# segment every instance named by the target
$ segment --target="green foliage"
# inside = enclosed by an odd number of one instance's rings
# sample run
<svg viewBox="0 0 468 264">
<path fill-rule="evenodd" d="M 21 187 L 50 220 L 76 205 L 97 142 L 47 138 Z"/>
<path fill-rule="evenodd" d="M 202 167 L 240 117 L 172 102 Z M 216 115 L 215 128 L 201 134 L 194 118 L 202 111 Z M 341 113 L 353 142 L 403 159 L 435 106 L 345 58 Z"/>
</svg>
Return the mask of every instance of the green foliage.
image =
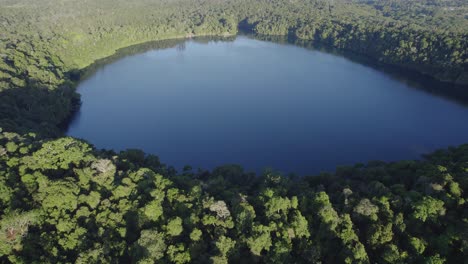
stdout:
<svg viewBox="0 0 468 264">
<path fill-rule="evenodd" d="M 179 217 L 177 217 L 169 221 L 166 227 L 167 231 L 166 231 L 168 235 L 173 236 L 177 236 L 181 234 L 183 230 L 182 221 L 183 220 Z"/>
<path fill-rule="evenodd" d="M 165 241 L 164 234 L 153 230 L 142 230 L 140 237 L 135 243 L 132 249 L 132 255 L 136 261 L 137 260 L 142 263 L 147 262 L 151 262 L 159 260 L 164 257 L 165 252 L 167 247 Z"/>
<path fill-rule="evenodd" d="M 236 242 L 231 239 L 231 238 L 223 236 L 221 236 L 215 243 L 218 252 L 219 252 L 216 256 L 212 257 L 212 261 L 215 263 L 228 263 L 229 256 L 231 251 L 232 251 L 236 244 Z"/>
<path fill-rule="evenodd" d="M 154 200 L 149 203 L 143 208 L 144 212 L 144 215 L 150 220 L 154 221 L 158 220 L 163 213 L 163 208 L 160 201 L 156 200 Z"/>
<path fill-rule="evenodd" d="M 188 263 L 190 260 L 190 255 L 189 253 L 185 251 L 185 248 L 183 244 L 178 244 L 176 245 L 170 245 L 168 248 L 167 253 L 169 257 L 169 260 L 173 263 L 179 264 Z"/>
<path fill-rule="evenodd" d="M 202 237 L 202 231 L 199 229 L 194 229 L 190 234 L 190 238 L 191 240 L 197 242 L 195 241 L 199 241 Z"/>
<path fill-rule="evenodd" d="M 172 47 L 179 42 L 166 39 L 208 35 L 226 36 L 237 33 L 238 28 L 260 34 L 289 36 L 291 41 L 304 46 L 323 45 L 364 55 L 379 62 L 415 70 L 449 82 L 468 83 L 467 8 L 463 0 L 383 1 L 221 1 L 103 0 L 95 1 L 21 0 L 15 1 L 3 0 L 0 4 L 0 263 L 210 263 L 463 263 L 468 257 L 467 199 L 468 145 L 438 151 L 417 162 L 407 161 L 392 163 L 377 162 L 338 170 L 334 174 L 293 179 L 269 172 L 260 177 L 244 171 L 239 165 L 227 165 L 208 171 L 192 172 L 188 168 L 181 175 L 160 163 L 159 158 L 134 149 L 118 153 L 96 150 L 86 142 L 68 137 L 59 137 L 72 113 L 79 108 L 79 98 L 74 89 L 77 81 L 98 66 L 94 61 L 108 57 L 103 63 L 117 59 L 122 55 L 110 56 L 121 48 L 156 40 L 166 40 L 142 45 L 148 48 Z M 129 48 L 129 52 L 137 52 L 138 48 Z"/>
<path fill-rule="evenodd" d="M 413 207 L 414 210 L 413 217 L 420 220 L 424 222 L 428 219 L 432 220 L 436 220 L 438 216 L 444 215 L 446 211 L 444 207 L 444 202 L 437 199 L 435 199 L 429 196 L 424 196 L 423 199 L 415 203 Z"/>
<path fill-rule="evenodd" d="M 0 108 L 0 126 L 12 130 L 23 132 L 33 131 L 46 136 L 57 136 L 62 131 L 56 127 L 66 124 L 72 113 L 78 109 L 80 100 L 74 89 L 77 79 L 95 69 L 94 62 L 111 56 L 123 48 L 152 41 L 201 36 L 227 36 L 237 34 L 238 28 L 262 35 L 288 36 L 307 46 L 314 45 L 326 45 L 342 50 L 364 55 L 378 62 L 414 70 L 443 81 L 464 84 L 468 83 L 467 63 L 468 37 L 467 32 L 466 5 L 462 0 L 402 1 L 334 1 L 330 3 L 323 1 L 247 1 L 243 0 L 223 1 L 208 0 L 201 3 L 188 1 L 138 0 L 130 2 L 121 0 L 75 1 L 43 0 L 19 0 L 14 4 L 6 0 L 0 3 L 0 40 L 0 90 L 2 97 Z M 247 182 L 252 178 L 244 173 L 241 181 Z"/>
<path fill-rule="evenodd" d="M 33 170 L 56 170 L 58 169 L 67 170 L 73 167 L 79 166 L 81 162 L 86 162 L 90 160 L 87 156 L 87 153 L 92 149 L 89 145 L 81 141 L 67 137 L 65 138 L 61 138 L 57 140 L 48 142 L 42 145 L 43 146 L 30 157 L 24 159 L 26 168 Z"/>
<path fill-rule="evenodd" d="M 0 257 L 11 254 L 14 251 L 22 251 L 22 240 L 27 236 L 30 226 L 36 224 L 37 220 L 37 212 L 33 211 L 28 212 L 22 213 L 14 212 L 7 215 L 2 215 L 2 219 L 0 221 Z"/>
<path fill-rule="evenodd" d="M 468 147 L 462 146 L 427 156 L 427 160 L 418 162 L 376 163 L 346 168 L 322 178 L 315 176 L 299 178 L 292 180 L 276 174 L 269 174 L 236 184 L 232 177 L 235 170 L 220 169 L 208 172 L 169 174 L 163 165 L 136 151 L 117 153 L 97 151 L 84 142 L 68 138 L 53 140 L 38 140 L 31 136 L 0 131 L 0 145 L 5 146 L 10 142 L 28 150 L 11 152 L 0 157 L 0 203 L 1 209 L 0 258 L 2 262 L 31 262 L 38 260 L 45 262 L 111 262 L 129 260 L 136 263 L 170 262 L 175 263 L 199 262 L 228 263 L 249 263 L 257 261 L 272 263 L 355 263 L 460 262 L 465 259 L 467 246 L 465 205 L 467 184 L 465 167 L 468 161 Z M 222 173 L 232 181 L 223 192 L 205 186 L 213 177 L 224 181 Z M 437 192 L 432 186 L 438 183 Z M 145 168 L 149 164 L 153 169 Z"/>
<path fill-rule="evenodd" d="M 419 239 L 415 237 L 411 237 L 409 241 L 412 248 L 415 252 L 416 254 L 421 255 L 425 251 L 426 245 L 423 240 Z"/>
<path fill-rule="evenodd" d="M 354 209 L 354 212 L 360 216 L 365 217 L 371 220 L 372 221 L 376 221 L 378 218 L 377 213 L 379 212 L 379 208 L 375 205 L 368 199 L 362 199 L 359 203 Z"/>
<path fill-rule="evenodd" d="M 269 251 L 272 244 L 270 233 L 270 228 L 266 226 L 260 225 L 255 225 L 252 229 L 253 233 L 251 237 L 247 240 L 247 243 L 251 251 L 254 255 L 261 256 L 263 250 L 264 251 Z"/>
</svg>

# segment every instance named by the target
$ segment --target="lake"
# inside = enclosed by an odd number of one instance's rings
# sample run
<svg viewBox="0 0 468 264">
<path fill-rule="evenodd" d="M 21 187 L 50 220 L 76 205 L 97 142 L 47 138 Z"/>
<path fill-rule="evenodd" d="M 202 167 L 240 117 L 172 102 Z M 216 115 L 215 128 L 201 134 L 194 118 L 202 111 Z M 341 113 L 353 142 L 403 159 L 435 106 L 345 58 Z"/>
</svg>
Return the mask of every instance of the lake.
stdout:
<svg viewBox="0 0 468 264">
<path fill-rule="evenodd" d="M 129 52 L 128 56 L 118 55 L 94 66 L 93 71 L 77 86 L 83 104 L 68 128 L 68 135 L 85 139 L 99 148 L 119 150 L 137 148 L 159 156 L 162 162 L 180 169 L 186 164 L 196 168 L 212 169 L 223 164 L 241 164 L 246 170 L 259 172 L 268 167 L 284 173 L 294 172 L 300 175 L 315 174 L 321 171 L 332 171 L 338 166 L 373 160 L 393 161 L 403 159 L 416 159 L 436 149 L 468 142 L 468 107 L 442 96 L 436 96 L 425 89 L 416 88 L 418 84 L 335 54 L 284 43 L 266 42 L 243 35 L 232 39 L 212 41 L 202 40 L 173 41 L 142 52 Z"/>
</svg>

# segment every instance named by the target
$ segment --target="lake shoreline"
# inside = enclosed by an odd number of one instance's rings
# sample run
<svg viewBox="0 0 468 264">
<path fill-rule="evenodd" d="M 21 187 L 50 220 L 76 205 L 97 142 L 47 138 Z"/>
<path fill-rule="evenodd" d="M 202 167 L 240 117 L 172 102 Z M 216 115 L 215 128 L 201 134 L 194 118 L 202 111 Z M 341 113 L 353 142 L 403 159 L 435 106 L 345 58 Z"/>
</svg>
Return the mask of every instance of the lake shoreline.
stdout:
<svg viewBox="0 0 468 264">
<path fill-rule="evenodd" d="M 198 35 L 192 34 L 187 34 L 178 36 L 147 41 L 120 48 L 116 50 L 110 55 L 96 60 L 84 68 L 78 70 L 73 78 L 68 78 L 71 82 L 74 89 L 93 72 L 93 68 L 99 67 L 107 64 L 109 59 L 120 59 L 127 56 L 125 50 L 142 47 L 153 44 L 169 41 L 176 41 L 182 43 L 193 39 L 194 40 L 205 38 L 219 38 L 219 40 L 227 40 L 230 38 L 234 39 L 240 36 L 246 36 L 258 39 L 276 42 L 272 39 L 280 38 L 287 41 L 289 44 L 303 47 L 324 48 L 326 52 L 336 52 L 352 60 L 357 58 L 358 63 L 373 67 L 388 72 L 388 70 L 401 74 L 406 77 L 410 76 L 419 75 L 416 79 L 419 81 L 424 80 L 427 84 L 434 81 L 444 86 L 444 88 L 439 90 L 429 90 L 428 92 L 433 93 L 457 100 L 464 104 L 468 104 L 468 78 L 465 83 L 459 84 L 451 80 L 446 81 L 438 79 L 436 76 L 422 72 L 418 69 L 401 64 L 394 64 L 380 61 L 371 56 L 353 51 L 354 50 L 341 49 L 312 40 L 304 39 L 297 37 L 291 37 L 287 35 L 265 35 L 252 33 L 250 29 L 240 28 L 237 33 L 211 34 L 202 34 Z M 73 110 L 66 119 L 59 126 L 62 133 L 66 132 L 67 128 L 73 120 L 81 105 L 81 101 L 73 100 Z"/>
<path fill-rule="evenodd" d="M 454 116 L 460 117 L 461 103 L 433 92 L 439 86 L 429 81 L 432 85 L 419 84 L 414 76 L 393 74 L 361 58 L 354 58 L 338 52 L 300 45 L 286 41 L 265 40 L 246 35 L 233 38 L 194 38 L 189 41 L 184 40 L 162 41 L 119 51 L 118 55 L 95 64 L 90 68 L 82 82 L 83 107 L 68 135 L 84 138 L 104 149 L 122 150 L 126 148 L 142 149 L 146 152 L 158 155 L 169 164 L 181 168 L 186 165 L 210 169 L 225 163 L 237 163 L 249 168 L 274 167 L 283 171 L 295 171 L 304 175 L 307 171 L 300 163 L 308 154 L 292 154 L 291 159 L 299 164 L 283 166 L 281 156 L 264 162 L 258 167 L 250 166 L 255 157 L 242 159 L 246 155 L 236 156 L 231 153 L 247 153 L 247 146 L 259 146 L 258 149 L 267 149 L 279 142 L 286 147 L 266 151 L 280 155 L 283 151 L 314 150 L 323 153 L 321 160 L 310 157 L 310 164 L 329 170 L 340 164 L 350 164 L 365 160 L 379 159 L 387 161 L 418 158 L 423 154 L 442 146 L 465 143 L 455 131 L 442 139 L 433 138 L 426 143 L 409 131 L 418 131 L 435 123 L 448 129 L 454 126 L 454 118 L 445 120 L 437 118 L 426 125 L 420 123 L 428 117 L 417 113 L 431 112 L 427 116 L 439 116 L 433 111 L 455 111 Z M 182 159 L 168 158 L 167 152 L 175 148 L 186 154 L 195 149 L 202 151 L 230 141 L 237 140 L 226 145 L 222 151 L 213 148 L 206 153 L 200 152 L 194 158 L 209 160 L 216 164 L 205 165 L 194 161 L 183 161 L 187 156 L 178 154 Z M 346 153 L 353 149 L 363 149 L 362 144 L 376 147 L 367 147 L 366 154 L 355 159 L 341 159 L 336 155 L 336 163 L 332 162 L 334 155 L 330 150 Z M 390 134 L 397 134 L 395 148 L 390 148 L 381 142 L 391 141 Z M 314 138 L 338 143 L 317 147 Z M 359 134 L 351 121 L 360 123 L 363 130 Z M 192 131 L 193 140 L 187 139 L 185 131 Z M 290 125 L 286 125 L 284 115 L 289 115 Z M 215 152 L 219 154 L 220 160 L 209 155 Z M 105 120 L 119 120 L 118 125 Z M 427 104 L 437 106 L 433 109 L 427 109 Z M 290 132 L 295 130 L 294 135 L 282 137 Z M 246 138 L 235 139 L 235 133 Z M 244 147 L 242 142 L 255 142 Z M 263 157 L 266 153 L 257 153 L 256 157 Z M 162 138 L 168 145 L 160 146 Z M 118 138 L 116 146 L 110 142 Z M 310 127 L 314 122 L 318 123 L 315 128 Z M 232 146 L 243 148 L 235 151 Z M 214 137 L 217 143 L 209 143 Z M 267 137 L 272 142 L 265 144 Z M 351 142 L 362 142 L 358 146 Z M 412 108 L 421 109 L 415 113 Z M 346 137 L 337 131 L 350 135 Z M 384 109 L 378 105 L 388 105 Z M 426 133 L 428 138 L 434 133 Z M 182 146 L 177 142 L 187 142 Z M 201 145 L 195 142 L 207 142 Z M 184 145 L 193 146 L 185 149 Z M 100 139 L 104 134 L 105 140 Z"/>
</svg>

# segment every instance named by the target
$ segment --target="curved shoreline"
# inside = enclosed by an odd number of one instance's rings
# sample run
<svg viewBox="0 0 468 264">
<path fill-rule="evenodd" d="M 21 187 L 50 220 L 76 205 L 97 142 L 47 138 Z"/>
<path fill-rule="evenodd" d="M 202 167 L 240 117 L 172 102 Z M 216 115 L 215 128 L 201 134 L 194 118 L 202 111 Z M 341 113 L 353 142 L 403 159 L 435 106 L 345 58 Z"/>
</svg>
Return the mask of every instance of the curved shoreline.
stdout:
<svg viewBox="0 0 468 264">
<path fill-rule="evenodd" d="M 364 65 L 375 68 L 380 71 L 388 73 L 387 71 L 396 72 L 409 79 L 417 82 L 422 80 L 430 82 L 434 81 L 444 86 L 443 90 L 428 90 L 450 98 L 453 100 L 458 100 L 464 104 L 468 104 L 468 94 L 461 99 L 460 96 L 466 88 L 468 93 L 468 84 L 457 84 L 453 82 L 440 80 L 435 76 L 422 72 L 417 69 L 403 65 L 388 63 L 376 60 L 375 58 L 349 50 L 336 48 L 332 46 L 322 44 L 312 40 L 296 38 L 291 38 L 286 35 L 262 35 L 239 31 L 235 34 L 216 34 L 188 35 L 172 38 L 168 38 L 153 40 L 135 44 L 117 49 L 111 55 L 96 60 L 84 68 L 78 70 L 78 78 L 72 81 L 75 91 L 80 82 L 84 80 L 95 72 L 97 68 L 104 66 L 117 60 L 143 52 L 156 49 L 163 49 L 170 48 L 183 43 L 191 39 L 200 40 L 204 38 L 209 38 L 206 40 L 229 40 L 229 38 L 236 38 L 244 33 L 246 33 L 256 39 L 275 42 L 274 38 L 280 38 L 288 42 L 289 44 L 304 48 L 311 46 L 315 48 L 324 47 L 326 52 L 331 52 L 334 50 L 348 59 L 357 58 L 357 62 Z M 62 132 L 66 132 L 67 127 L 74 118 L 80 107 L 81 101 L 75 101 L 74 109 L 63 123 L 60 124 Z M 410 74 L 420 75 L 416 78 Z M 136 49 L 129 52 L 125 52 L 130 49 Z M 410 71 L 408 74 L 402 71 Z"/>
<path fill-rule="evenodd" d="M 291 44 L 297 45 L 303 47 L 310 45 L 316 47 L 324 47 L 331 50 L 336 50 L 344 55 L 348 53 L 351 55 L 357 56 L 371 60 L 373 64 L 378 64 L 387 67 L 392 67 L 399 71 L 409 70 L 414 73 L 417 73 L 424 77 L 431 79 L 437 82 L 452 86 L 456 88 L 466 88 L 468 94 L 468 72 L 464 71 L 461 72 L 456 79 L 444 79 L 427 71 L 421 69 L 414 65 L 410 65 L 383 61 L 368 54 L 354 51 L 353 49 L 339 48 L 316 40 L 297 37 L 292 37 L 288 35 L 265 35 L 253 33 L 251 29 L 241 29 L 241 25 L 236 33 L 210 34 L 201 34 L 197 35 L 193 34 L 183 34 L 172 37 L 163 38 L 140 42 L 126 46 L 121 47 L 113 51 L 111 55 L 98 58 L 83 68 L 77 69 L 79 72 L 79 78 L 75 81 L 79 82 L 82 80 L 83 74 L 88 75 L 87 71 L 91 68 L 103 63 L 103 61 L 114 58 L 118 59 L 123 57 L 119 53 L 127 49 L 135 47 L 136 48 L 150 44 L 168 41 L 186 41 L 191 39 L 208 38 L 220 38 L 220 40 L 232 37 L 235 38 L 243 34 L 246 34 L 262 40 L 266 38 L 283 38 Z M 266 39 L 266 41 L 272 41 L 267 39 Z M 125 53 L 123 56 L 127 56 Z"/>
</svg>

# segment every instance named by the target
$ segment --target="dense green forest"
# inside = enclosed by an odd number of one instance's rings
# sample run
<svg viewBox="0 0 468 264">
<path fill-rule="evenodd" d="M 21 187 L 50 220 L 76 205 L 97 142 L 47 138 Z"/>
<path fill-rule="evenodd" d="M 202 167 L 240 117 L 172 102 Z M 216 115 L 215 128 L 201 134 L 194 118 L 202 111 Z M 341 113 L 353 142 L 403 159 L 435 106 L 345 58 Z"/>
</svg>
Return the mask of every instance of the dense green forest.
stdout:
<svg viewBox="0 0 468 264">
<path fill-rule="evenodd" d="M 376 2 L 346 1 L 322 1 L 238 0 L 230 1 L 140 0 L 136 1 L 110 0 L 89 1 L 29 0 L 12 1 L 0 0 L 0 91 L 4 99 L 0 105 L 0 126 L 7 130 L 25 132 L 33 131 L 45 135 L 61 135 L 61 130 L 56 127 L 64 124 L 78 105 L 79 99 L 73 88 L 83 71 L 97 60 L 110 56 L 119 49 L 132 45 L 156 40 L 206 35 L 226 36 L 236 34 L 239 29 L 263 35 L 284 35 L 307 42 L 315 43 L 368 56 L 377 62 L 415 70 L 441 80 L 466 86 L 468 82 L 468 32 L 467 5 L 462 1 L 380 1 Z"/>
<path fill-rule="evenodd" d="M 4 132 L 0 136 L 0 209 L 3 213 L 0 223 L 0 260 L 21 263 L 116 263 L 189 263 L 332 263 L 465 263 L 468 258 L 468 145 L 437 152 L 427 157 L 425 161 L 405 161 L 393 163 L 374 162 L 339 168 L 336 173 L 302 178 L 284 177 L 271 171 L 259 176 L 244 172 L 240 166 L 230 165 L 217 168 L 212 171 L 193 171 L 188 167 L 179 173 L 160 163 L 158 158 L 136 150 L 130 150 L 119 153 L 95 150 L 88 143 L 67 137 L 51 140 L 38 140 L 35 136 Z"/>
<path fill-rule="evenodd" d="M 440 80 L 465 87 L 468 83 L 468 6 L 465 0 L 374 0 L 288 0 L 135 0 L 0 0 L 0 263 L 25 263 L 235 263 L 468 263 L 468 145 L 435 152 L 421 161 L 377 162 L 337 168 L 336 172 L 307 177 L 282 176 L 272 170 L 259 175 L 246 172 L 238 165 L 226 165 L 207 172 L 186 167 L 181 172 L 138 150 L 129 150 L 118 153 L 96 149 L 87 142 L 63 136 L 64 127 L 81 102 L 74 88 L 81 77 L 92 72 L 96 61 L 112 60 L 114 52 L 126 47 L 157 40 L 167 41 L 145 44 L 150 48 L 176 45 L 171 39 L 201 36 L 229 37 L 241 30 L 260 35 L 285 36 L 301 43 L 317 44 L 366 56 L 376 62 L 419 72 Z"/>
</svg>

